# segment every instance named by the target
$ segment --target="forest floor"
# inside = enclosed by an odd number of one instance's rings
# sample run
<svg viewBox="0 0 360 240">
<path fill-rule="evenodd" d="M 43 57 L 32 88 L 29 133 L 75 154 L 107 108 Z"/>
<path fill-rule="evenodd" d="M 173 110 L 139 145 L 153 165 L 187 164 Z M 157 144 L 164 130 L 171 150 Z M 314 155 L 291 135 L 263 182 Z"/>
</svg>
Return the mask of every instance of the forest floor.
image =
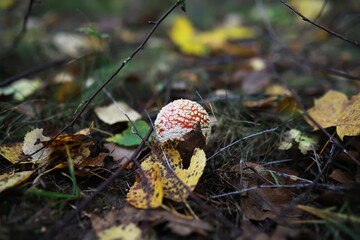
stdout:
<svg viewBox="0 0 360 240">
<path fill-rule="evenodd" d="M 360 72 L 359 29 L 360 5 L 356 0 L 346 2 L 321 0 L 279 1 L 185 1 L 186 7 L 179 4 L 167 15 L 163 15 L 176 1 L 79 1 L 26 1 L 8 0 L 0 3 L 0 239 L 306 239 L 360 239 Z M 207 157 L 190 159 L 194 164 L 200 162 L 206 167 L 193 170 L 200 172 L 201 177 L 195 181 L 193 193 L 185 189 L 186 199 L 175 201 L 165 196 L 155 208 L 150 190 L 142 197 L 150 203 L 141 209 L 130 200 L 131 187 L 148 174 L 157 174 L 139 169 L 149 157 L 154 157 L 151 147 L 156 145 L 151 127 L 161 107 L 177 99 L 189 99 L 200 103 L 210 116 L 211 134 L 204 149 Z M 112 76 L 112 80 L 89 102 L 89 98 Z M 186 145 L 196 145 L 196 138 L 185 139 Z M 142 137 L 151 134 L 144 142 L 134 132 L 134 126 Z M 157 187 L 158 179 L 149 177 Z M 179 183 L 178 190 L 185 187 Z"/>
</svg>

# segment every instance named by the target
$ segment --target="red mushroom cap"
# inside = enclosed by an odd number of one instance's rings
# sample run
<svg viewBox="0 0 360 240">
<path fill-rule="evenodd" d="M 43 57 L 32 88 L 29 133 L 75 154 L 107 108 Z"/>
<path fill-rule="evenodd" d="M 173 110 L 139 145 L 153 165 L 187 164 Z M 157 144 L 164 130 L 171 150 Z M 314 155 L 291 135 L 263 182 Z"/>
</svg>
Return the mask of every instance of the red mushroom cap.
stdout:
<svg viewBox="0 0 360 240">
<path fill-rule="evenodd" d="M 160 142 L 165 142 L 169 140 L 174 140 L 182 138 L 185 134 L 193 130 L 195 130 L 200 126 L 202 133 L 207 141 L 209 137 L 211 132 L 210 121 L 209 116 L 203 107 L 199 104 L 193 101 L 184 99 L 180 99 L 174 101 L 163 107 L 157 116 L 155 123 L 155 128 L 158 138 Z"/>
</svg>

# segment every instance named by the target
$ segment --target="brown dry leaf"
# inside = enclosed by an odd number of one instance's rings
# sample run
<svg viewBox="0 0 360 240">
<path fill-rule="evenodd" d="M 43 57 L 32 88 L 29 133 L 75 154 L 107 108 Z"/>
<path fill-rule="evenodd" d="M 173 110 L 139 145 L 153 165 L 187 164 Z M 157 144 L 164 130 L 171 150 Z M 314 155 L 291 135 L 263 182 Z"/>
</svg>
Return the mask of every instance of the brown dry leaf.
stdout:
<svg viewBox="0 0 360 240">
<path fill-rule="evenodd" d="M 265 94 L 269 96 L 263 99 L 246 101 L 243 102 L 243 106 L 253 108 L 262 108 L 270 106 L 275 106 L 277 110 L 281 113 L 290 115 L 291 116 L 292 116 L 303 113 L 299 106 L 296 102 L 291 96 L 291 94 L 289 90 L 280 85 L 276 84 L 266 87 Z M 280 100 L 278 101 L 275 100 Z"/>
<path fill-rule="evenodd" d="M 261 91 L 269 84 L 270 80 L 269 76 L 265 70 L 259 70 L 261 71 L 257 71 L 249 72 L 246 77 L 242 85 L 242 90 L 248 94 L 252 94 L 257 93 Z"/>
<path fill-rule="evenodd" d="M 240 194 L 242 198 L 241 205 L 245 215 L 249 219 L 260 221 L 264 220 L 267 218 L 275 218 L 281 211 L 291 200 L 292 193 L 289 189 L 283 188 L 274 189 L 266 188 L 260 188 Z M 275 184 L 275 180 L 269 171 L 274 171 L 296 176 L 296 173 L 285 169 L 271 169 L 263 167 L 255 163 L 247 162 L 241 168 L 238 164 L 231 169 L 234 171 L 243 173 L 243 179 L 242 184 L 238 189 L 245 189 L 262 185 L 268 185 Z M 294 179 L 284 177 L 276 175 L 276 179 L 279 184 L 294 184 Z M 256 174 L 251 168 L 257 171 Z M 246 166 L 248 169 L 243 170 Z"/>
<path fill-rule="evenodd" d="M 249 101 L 245 101 L 243 102 L 243 106 L 253 108 L 263 108 L 268 106 L 274 101 L 280 97 L 283 96 L 291 96 L 291 93 L 285 88 L 280 85 L 276 84 L 268 86 L 265 90 L 265 94 L 269 95 L 267 98 L 258 100 Z"/>
<path fill-rule="evenodd" d="M 141 182 L 144 176 L 140 175 L 135 184 L 129 191 L 127 199 L 129 203 L 136 207 L 143 208 L 160 206 L 162 201 L 158 202 L 160 200 L 155 194 L 161 194 L 153 189 L 158 189 L 162 191 L 163 196 L 172 200 L 179 202 L 185 201 L 189 195 L 189 191 L 193 191 L 201 176 L 205 167 L 206 161 L 205 152 L 196 147 L 190 161 L 190 165 L 188 169 L 183 169 L 182 159 L 173 142 L 166 142 L 160 146 L 158 143 L 154 142 L 153 146 L 156 152 L 152 152 L 148 158 L 141 164 L 142 169 L 149 178 L 148 179 L 153 182 L 147 185 Z M 158 168 L 160 173 L 156 174 L 150 171 L 153 171 Z M 145 194 L 152 194 L 152 196 L 148 196 Z M 168 169 L 170 165 L 172 170 Z M 187 186 L 185 187 L 182 183 L 183 183 Z M 150 201 L 155 200 L 154 203 Z M 166 159 L 164 156 L 165 153 Z"/>
<path fill-rule="evenodd" d="M 360 134 L 360 93 L 357 95 L 352 97 L 350 101 L 347 98 L 347 96 L 340 92 L 331 90 L 327 92 L 324 96 L 316 100 L 314 107 L 308 110 L 308 112 L 314 120 L 318 122 L 323 128 L 332 127 L 337 127 L 337 133 L 342 141 L 344 136 L 356 136 Z M 305 118 L 307 122 L 317 130 L 317 126 L 309 119 Z"/>
<path fill-rule="evenodd" d="M 0 192 L 1 192 L 7 189 L 15 186 L 19 184 L 28 178 L 34 171 L 24 171 L 22 172 L 18 172 L 10 174 L 5 173 L 5 174 L 0 175 Z"/>
<path fill-rule="evenodd" d="M 100 153 L 95 157 L 88 157 L 81 161 L 75 164 L 75 161 L 74 163 L 75 167 L 81 168 L 86 167 L 103 167 L 104 165 L 104 160 L 108 155 L 108 153 Z"/>
<path fill-rule="evenodd" d="M 0 146 L 0 155 L 1 155 L 9 161 L 14 164 L 20 160 L 23 155 L 24 157 L 23 148 L 23 143 L 14 143 L 12 144 L 6 144 L 2 146 Z M 26 163 L 29 163 L 29 160 L 28 160 L 20 162 L 23 164 Z"/>
<path fill-rule="evenodd" d="M 121 161 L 124 159 L 128 159 L 133 155 L 134 151 L 135 150 L 119 146 L 117 144 L 113 143 L 105 143 L 104 146 L 108 151 L 109 149 L 109 156 L 113 158 L 113 161 Z"/>
<path fill-rule="evenodd" d="M 276 107 L 279 112 L 285 114 L 292 116 L 299 115 L 303 113 L 303 112 L 298 104 L 293 97 L 291 97 L 285 96 L 287 97 L 283 97 L 277 104 Z"/>
<path fill-rule="evenodd" d="M 56 91 L 53 96 L 55 100 L 59 101 L 60 102 L 64 102 L 70 97 L 75 95 L 81 90 L 82 84 L 81 82 L 65 82 L 61 84 L 61 85 Z"/>
<path fill-rule="evenodd" d="M 336 169 L 332 171 L 332 173 L 328 176 L 331 178 L 343 184 L 354 184 L 354 181 L 351 179 L 350 179 L 349 175 L 345 172 L 339 169 Z"/>
<path fill-rule="evenodd" d="M 61 155 L 67 158 L 67 156 L 65 147 L 68 146 L 75 167 L 88 167 L 103 166 L 103 161 L 107 154 L 105 153 L 101 153 L 95 157 L 90 157 L 91 152 L 90 147 L 95 144 L 89 136 L 90 132 L 93 127 L 93 123 L 89 128 L 84 129 L 73 135 L 67 134 L 61 135 L 56 138 L 51 144 L 44 149 L 37 153 L 32 156 L 32 161 L 38 161 L 35 163 L 40 164 L 45 163 L 52 156 L 56 156 Z M 50 138 L 42 135 L 43 129 L 34 129 L 34 130 L 26 134 L 23 147 L 24 154 L 30 155 L 31 154 L 45 145 L 49 142 Z"/>
<path fill-rule="evenodd" d="M 298 228 L 284 226 L 276 224 L 274 227 L 276 229 L 271 229 L 271 234 L 266 234 L 269 230 L 266 223 L 264 224 L 258 223 L 258 226 L 249 221 L 242 224 L 243 234 L 235 240 L 250 240 L 248 239 L 257 240 L 277 240 L 300 239 L 316 239 L 316 236 L 314 236 L 313 232 L 308 229 L 301 227 L 296 227 Z"/>
<path fill-rule="evenodd" d="M 125 111 L 131 120 L 135 122 L 137 120 L 141 118 L 141 115 L 124 102 L 117 102 L 117 105 L 113 103 L 113 104 L 107 106 L 101 107 L 96 107 L 95 110 L 96 115 L 104 122 L 111 125 L 112 124 L 120 122 L 127 122 L 128 120 L 125 116 L 118 108 L 118 106 L 124 111 Z"/>
</svg>

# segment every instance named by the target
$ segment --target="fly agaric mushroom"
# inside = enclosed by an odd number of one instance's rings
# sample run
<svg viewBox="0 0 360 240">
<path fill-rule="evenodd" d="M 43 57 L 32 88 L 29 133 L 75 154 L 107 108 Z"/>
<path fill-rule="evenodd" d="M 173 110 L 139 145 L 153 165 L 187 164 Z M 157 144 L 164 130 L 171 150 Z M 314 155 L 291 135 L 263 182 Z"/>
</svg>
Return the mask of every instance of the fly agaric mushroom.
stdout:
<svg viewBox="0 0 360 240">
<path fill-rule="evenodd" d="M 185 134 L 186 134 L 194 130 L 198 130 L 201 131 L 207 142 L 210 136 L 211 130 L 209 115 L 201 105 L 193 101 L 184 99 L 180 99 L 172 102 L 163 107 L 160 111 L 155 121 L 155 130 L 157 134 L 158 138 L 161 143 L 171 140 L 175 140 L 183 138 Z"/>
</svg>

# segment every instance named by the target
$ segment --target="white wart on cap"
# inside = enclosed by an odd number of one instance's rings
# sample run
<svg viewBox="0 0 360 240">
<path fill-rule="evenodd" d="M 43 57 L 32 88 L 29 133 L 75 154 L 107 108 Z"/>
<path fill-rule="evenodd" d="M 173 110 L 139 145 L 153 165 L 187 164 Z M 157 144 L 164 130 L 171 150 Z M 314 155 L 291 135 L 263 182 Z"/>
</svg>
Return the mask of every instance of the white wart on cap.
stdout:
<svg viewBox="0 0 360 240">
<path fill-rule="evenodd" d="M 159 141 L 163 143 L 170 140 L 174 140 L 181 139 L 185 134 L 197 129 L 201 128 L 201 131 L 205 138 L 207 143 L 210 136 L 211 131 L 210 122 L 209 116 L 203 107 L 199 104 L 193 101 L 184 99 L 180 99 L 172 102 L 163 107 L 157 116 L 155 123 L 155 130 L 157 134 Z"/>
</svg>

